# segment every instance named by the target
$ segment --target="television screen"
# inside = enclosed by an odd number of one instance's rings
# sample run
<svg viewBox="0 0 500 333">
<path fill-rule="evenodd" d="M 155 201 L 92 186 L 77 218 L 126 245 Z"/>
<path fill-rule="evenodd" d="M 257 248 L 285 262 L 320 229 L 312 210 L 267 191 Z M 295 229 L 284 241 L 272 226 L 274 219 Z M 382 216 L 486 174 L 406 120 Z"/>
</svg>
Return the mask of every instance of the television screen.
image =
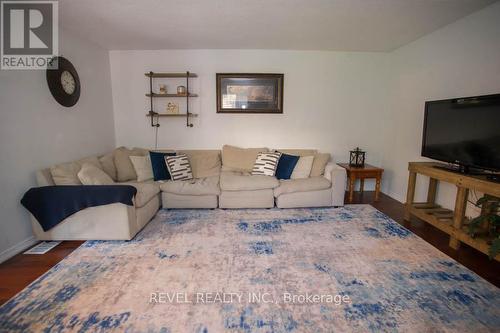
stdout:
<svg viewBox="0 0 500 333">
<path fill-rule="evenodd" d="M 492 95 L 425 102 L 425 111 L 422 151 L 422 156 L 446 162 L 458 164 L 462 166 L 500 171 L 500 94 Z"/>
</svg>

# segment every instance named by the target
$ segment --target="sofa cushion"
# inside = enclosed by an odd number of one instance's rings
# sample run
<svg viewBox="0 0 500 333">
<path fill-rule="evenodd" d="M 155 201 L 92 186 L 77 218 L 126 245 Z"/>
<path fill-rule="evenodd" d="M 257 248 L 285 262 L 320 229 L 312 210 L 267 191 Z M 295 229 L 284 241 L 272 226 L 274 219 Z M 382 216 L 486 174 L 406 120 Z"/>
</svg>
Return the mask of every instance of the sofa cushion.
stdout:
<svg viewBox="0 0 500 333">
<path fill-rule="evenodd" d="M 280 158 L 278 164 L 276 172 L 276 178 L 281 179 L 290 179 L 292 173 L 299 159 L 299 156 L 291 155 L 282 153 Z"/>
<path fill-rule="evenodd" d="M 88 157 L 77 161 L 64 163 L 56 165 L 50 168 L 50 170 L 53 180 L 56 185 L 80 185 L 82 184 L 78 177 L 78 173 L 84 163 L 89 163 L 101 169 L 101 165 L 97 157 L 93 156 L 94 157 Z"/>
<path fill-rule="evenodd" d="M 269 176 L 253 175 L 246 173 L 242 172 L 222 171 L 220 177 L 220 184 L 221 190 L 230 191 L 260 190 L 261 189 L 272 189 L 279 186 L 279 181 L 274 177 Z"/>
<path fill-rule="evenodd" d="M 115 182 L 117 179 L 117 173 L 114 161 L 114 151 L 111 152 L 106 154 L 98 158 L 101 165 L 102 170 L 108 174 Z"/>
<path fill-rule="evenodd" d="M 161 191 L 169 193 L 177 194 L 182 195 L 220 195 L 219 176 L 212 176 L 210 177 L 200 178 L 188 180 L 174 181 L 168 181 L 161 184 L 160 187 Z"/>
<path fill-rule="evenodd" d="M 280 180 L 280 186 L 274 189 L 274 196 L 277 197 L 283 194 L 287 193 L 304 192 L 322 190 L 327 189 L 331 187 L 331 182 L 324 177 L 320 176 L 319 177 L 315 177 L 299 179 Z"/>
<path fill-rule="evenodd" d="M 303 156 L 301 157 L 300 157 L 294 169 L 290 178 L 293 179 L 307 178 L 309 177 L 311 172 L 312 166 L 314 160 L 314 156 Z"/>
<path fill-rule="evenodd" d="M 145 205 L 156 195 L 160 192 L 160 185 L 155 182 L 146 182 L 142 183 L 132 182 L 122 183 L 121 184 L 134 186 L 137 190 L 137 193 L 135 197 L 135 207 L 139 208 Z"/>
<path fill-rule="evenodd" d="M 310 175 L 310 177 L 322 176 L 324 173 L 326 165 L 330 159 L 330 157 L 331 157 L 329 153 L 318 153 L 314 155 L 314 158 Z"/>
<path fill-rule="evenodd" d="M 187 155 L 191 165 L 193 176 L 195 178 L 202 178 L 220 175 L 221 167 L 221 155 L 219 150 L 180 150 L 176 153 Z"/>
<path fill-rule="evenodd" d="M 144 156 L 148 151 L 141 148 L 128 149 L 124 147 L 116 149 L 114 153 L 114 160 L 117 171 L 117 180 L 121 182 L 132 180 L 137 180 L 137 175 L 129 156 Z"/>
<path fill-rule="evenodd" d="M 79 179 L 83 185 L 109 185 L 114 184 L 113 179 L 106 173 L 101 169 L 90 163 L 84 163 L 81 168 L 77 175 Z"/>
<path fill-rule="evenodd" d="M 241 148 L 233 146 L 228 145 L 224 145 L 222 149 L 222 160 L 223 170 L 228 171 L 234 171 L 251 172 L 253 168 L 256 159 L 259 152 L 266 152 L 269 150 L 266 148 Z"/>
</svg>

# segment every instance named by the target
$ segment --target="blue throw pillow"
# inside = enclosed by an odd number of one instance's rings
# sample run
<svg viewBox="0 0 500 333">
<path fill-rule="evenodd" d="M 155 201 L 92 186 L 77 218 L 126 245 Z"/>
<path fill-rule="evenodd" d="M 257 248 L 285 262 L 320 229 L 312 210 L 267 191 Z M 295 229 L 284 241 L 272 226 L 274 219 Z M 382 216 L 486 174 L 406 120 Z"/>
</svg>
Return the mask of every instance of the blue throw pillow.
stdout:
<svg viewBox="0 0 500 333">
<path fill-rule="evenodd" d="M 281 153 L 282 154 L 279 160 L 276 171 L 276 178 L 281 179 L 290 179 L 292 173 L 299 159 L 299 156 L 290 155 Z"/>
<path fill-rule="evenodd" d="M 154 152 L 150 151 L 150 156 L 152 168 L 154 179 L 155 181 L 162 180 L 167 180 L 171 179 L 171 177 L 168 171 L 167 166 L 165 160 L 165 156 L 174 156 L 177 154 L 175 153 L 170 153 Z"/>
</svg>

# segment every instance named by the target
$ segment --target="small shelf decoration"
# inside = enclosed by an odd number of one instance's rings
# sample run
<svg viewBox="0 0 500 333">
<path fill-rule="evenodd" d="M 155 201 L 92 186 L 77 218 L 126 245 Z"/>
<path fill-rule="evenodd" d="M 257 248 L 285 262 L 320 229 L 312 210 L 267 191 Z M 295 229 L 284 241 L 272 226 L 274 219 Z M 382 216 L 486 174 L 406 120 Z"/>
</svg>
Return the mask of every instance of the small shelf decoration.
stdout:
<svg viewBox="0 0 500 333">
<path fill-rule="evenodd" d="M 354 167 L 364 167 L 365 163 L 365 152 L 363 151 L 358 147 L 355 147 L 357 148 L 351 151 L 350 152 L 349 166 Z"/>
<path fill-rule="evenodd" d="M 156 128 L 160 127 L 159 120 L 160 117 L 186 117 L 186 127 L 193 127 L 193 125 L 190 121 L 190 118 L 199 116 L 198 115 L 190 112 L 189 109 L 190 105 L 188 99 L 199 96 L 197 94 L 189 93 L 189 78 L 197 78 L 197 74 L 188 71 L 184 73 L 159 73 L 150 71 L 144 75 L 149 78 L 150 88 L 149 92 L 145 95 L 150 98 L 150 111 L 145 115 L 151 118 L 151 126 Z M 186 86 L 178 86 L 176 95 L 167 93 L 167 87 L 164 83 L 159 85 L 159 93 L 153 92 L 153 78 L 169 78 L 173 79 L 186 78 Z M 158 97 L 165 98 L 186 98 L 186 113 L 179 113 L 179 104 L 170 102 L 167 104 L 165 113 L 159 113 L 154 111 L 153 106 L 153 99 Z M 181 89 L 181 93 L 179 93 L 179 87 L 183 87 L 185 89 Z"/>
</svg>

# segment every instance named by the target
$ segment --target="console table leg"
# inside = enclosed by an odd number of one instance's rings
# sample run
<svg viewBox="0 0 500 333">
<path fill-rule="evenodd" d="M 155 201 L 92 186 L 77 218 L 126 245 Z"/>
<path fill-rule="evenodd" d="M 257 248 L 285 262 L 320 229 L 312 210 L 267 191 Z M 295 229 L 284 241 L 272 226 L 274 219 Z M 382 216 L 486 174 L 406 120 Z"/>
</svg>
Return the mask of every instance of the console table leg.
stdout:
<svg viewBox="0 0 500 333">
<path fill-rule="evenodd" d="M 468 194 L 468 189 L 461 187 L 457 187 L 457 194 L 456 198 L 454 214 L 453 219 L 453 228 L 460 230 L 462 226 L 465 214 Z M 460 245 L 460 241 L 454 237 L 450 237 L 449 246 L 455 250 L 459 249 Z"/>
<path fill-rule="evenodd" d="M 405 209 L 404 220 L 409 221 L 410 219 L 410 208 L 414 200 L 415 189 L 416 185 L 416 173 L 411 171 L 409 173 L 408 185 L 407 192 L 406 205 Z"/>
<path fill-rule="evenodd" d="M 432 204 L 436 203 L 435 202 L 437 189 L 438 180 L 434 178 L 430 178 L 429 181 L 429 186 L 427 196 L 427 203 Z"/>
</svg>

